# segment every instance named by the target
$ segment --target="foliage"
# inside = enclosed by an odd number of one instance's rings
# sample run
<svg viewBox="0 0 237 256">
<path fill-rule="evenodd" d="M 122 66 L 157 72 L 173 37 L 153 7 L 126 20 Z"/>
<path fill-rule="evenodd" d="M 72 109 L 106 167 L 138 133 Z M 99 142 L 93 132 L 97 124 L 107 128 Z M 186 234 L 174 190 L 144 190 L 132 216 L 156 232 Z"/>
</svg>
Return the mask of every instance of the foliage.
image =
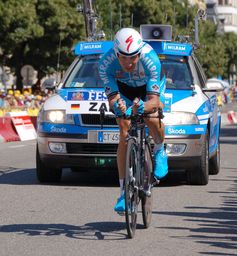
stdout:
<svg viewBox="0 0 237 256">
<path fill-rule="evenodd" d="M 79 14 L 76 10 L 76 5 L 80 2 L 76 0 L 0 0 L 0 64 L 9 65 L 17 76 L 17 80 L 18 90 L 21 86 L 21 79 L 20 70 L 23 65 L 28 64 L 33 66 L 38 72 L 40 80 L 45 75 L 60 70 L 65 70 L 73 58 L 72 52 L 72 48 L 78 40 L 86 40 L 85 27 L 83 15 Z M 92 0 L 96 3 L 97 11 L 101 17 L 98 24 L 98 30 L 103 29 L 106 35 L 106 39 L 112 40 L 117 30 L 121 27 L 132 26 L 138 29 L 141 24 L 169 24 L 173 26 L 173 40 L 179 40 L 178 35 L 184 35 L 194 41 L 194 19 L 197 12 L 197 6 L 190 6 L 188 0 L 98 0 Z M 200 48 L 196 51 L 197 55 L 205 70 L 208 77 L 221 75 L 228 79 L 231 67 L 235 63 L 237 66 L 237 35 L 232 33 L 218 34 L 216 25 L 208 21 L 199 23 Z"/>
<path fill-rule="evenodd" d="M 57 69 L 62 70 L 66 68 L 72 60 L 72 56 L 71 51 L 74 44 L 79 40 L 85 39 L 83 17 L 77 13 L 76 8 L 77 1 L 53 0 L 49 1 L 43 0 L 6 0 L 0 2 L 0 47 L 2 51 L 1 56 L 4 63 L 12 68 L 17 77 L 17 86 L 19 90 L 22 87 L 20 71 L 21 67 L 26 64 L 32 65 L 38 72 L 40 80 L 46 74 L 57 71 Z M 60 66 L 57 67 L 58 57 L 60 53 Z M 61 45 L 59 53 L 59 44 Z"/>
<path fill-rule="evenodd" d="M 231 70 L 231 66 L 234 64 L 237 68 L 237 35 L 229 32 L 222 35 L 221 42 L 224 45 L 225 51 L 227 58 L 227 64 L 226 69 L 227 67 L 227 73 L 230 74 L 234 70 Z"/>
<path fill-rule="evenodd" d="M 223 47 L 222 41 L 222 37 L 216 33 L 217 28 L 216 27 L 211 21 L 200 22 L 199 31 L 200 43 L 200 47 L 197 51 L 197 56 L 201 62 L 208 78 L 212 77 L 216 77 L 220 75 L 226 78 L 227 74 L 226 71 L 227 60 L 227 56 L 225 52 L 225 47 Z"/>
</svg>

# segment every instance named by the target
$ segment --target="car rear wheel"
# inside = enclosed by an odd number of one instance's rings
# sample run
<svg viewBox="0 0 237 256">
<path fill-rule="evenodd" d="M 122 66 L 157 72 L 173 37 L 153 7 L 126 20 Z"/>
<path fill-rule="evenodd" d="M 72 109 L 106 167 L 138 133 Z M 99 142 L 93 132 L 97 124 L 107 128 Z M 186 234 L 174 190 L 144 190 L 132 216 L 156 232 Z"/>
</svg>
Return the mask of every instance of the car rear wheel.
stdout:
<svg viewBox="0 0 237 256">
<path fill-rule="evenodd" d="M 209 174 L 215 175 L 219 173 L 220 169 L 220 144 L 218 141 L 218 144 L 216 152 L 214 156 L 210 159 L 209 166 Z"/>
<path fill-rule="evenodd" d="M 201 155 L 198 161 L 198 164 L 192 169 L 187 171 L 187 179 L 189 184 L 192 185 L 204 185 L 208 184 L 209 178 L 209 134 L 207 129 Z"/>
<path fill-rule="evenodd" d="M 43 183 L 48 182 L 58 182 L 61 180 L 62 174 L 62 169 L 60 168 L 55 168 L 47 167 L 42 161 L 40 157 L 39 151 L 37 146 L 36 155 L 36 171 L 37 177 L 39 181 L 39 182 Z"/>
</svg>

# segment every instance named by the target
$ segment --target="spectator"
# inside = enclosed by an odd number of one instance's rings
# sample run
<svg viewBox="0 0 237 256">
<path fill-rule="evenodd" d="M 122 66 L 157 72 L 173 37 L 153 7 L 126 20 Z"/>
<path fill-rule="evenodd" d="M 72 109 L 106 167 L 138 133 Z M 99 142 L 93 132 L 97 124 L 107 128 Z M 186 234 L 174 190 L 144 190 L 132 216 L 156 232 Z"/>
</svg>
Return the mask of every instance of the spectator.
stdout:
<svg viewBox="0 0 237 256">
<path fill-rule="evenodd" d="M 38 81 L 33 85 L 32 86 L 32 94 L 37 95 L 39 95 L 41 92 L 40 80 L 36 80 Z"/>
<path fill-rule="evenodd" d="M 6 99 L 7 103 L 7 107 L 12 108 L 18 107 L 17 106 L 17 102 L 13 94 L 10 92 L 10 94 L 7 94 Z"/>
<path fill-rule="evenodd" d="M 24 100 L 23 95 L 19 94 L 16 94 L 15 97 L 17 107 L 22 108 L 23 110 L 24 106 Z"/>
<path fill-rule="evenodd" d="M 2 108 L 6 108 L 5 107 L 6 102 L 5 104 L 6 99 L 5 101 L 6 94 L 2 92 L 0 92 L 0 106 L 1 110 Z"/>
<path fill-rule="evenodd" d="M 237 102 L 237 80 L 234 86 L 233 93 L 235 102 L 236 100 Z"/>
<path fill-rule="evenodd" d="M 44 94 L 44 92 L 39 93 L 41 94 L 35 95 L 31 94 L 28 90 L 24 90 L 22 95 L 19 90 L 8 90 L 8 94 L 4 93 L 4 91 L 0 91 L 0 115 L 4 115 L 4 112 L 14 111 L 25 110 L 30 111 L 30 113 L 34 113 L 31 115 L 37 115 L 39 110 L 46 99 L 49 95 Z"/>
</svg>

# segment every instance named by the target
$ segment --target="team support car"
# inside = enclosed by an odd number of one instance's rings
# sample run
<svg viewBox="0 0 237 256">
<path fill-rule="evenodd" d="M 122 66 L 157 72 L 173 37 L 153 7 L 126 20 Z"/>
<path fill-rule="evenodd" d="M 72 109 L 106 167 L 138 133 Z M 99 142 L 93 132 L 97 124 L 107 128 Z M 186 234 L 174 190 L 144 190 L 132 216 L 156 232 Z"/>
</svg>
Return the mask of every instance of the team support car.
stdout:
<svg viewBox="0 0 237 256">
<path fill-rule="evenodd" d="M 46 100 L 38 116 L 37 143 L 37 176 L 40 182 L 60 181 L 63 168 L 67 167 L 78 170 L 96 170 L 100 167 L 110 169 L 116 166 L 116 152 L 119 139 L 118 127 L 115 118 L 109 109 L 108 102 L 98 72 L 98 61 L 103 53 L 113 47 L 113 42 L 105 41 L 101 42 L 82 42 L 75 46 L 76 58 L 66 72 L 64 77 L 56 89 L 56 93 Z M 201 66 L 195 56 L 191 44 L 166 41 L 158 41 L 151 38 L 148 42 L 155 50 L 159 56 L 162 66 L 162 76 L 166 76 L 167 82 L 166 86 L 164 114 L 166 150 L 169 158 L 169 170 L 175 169 L 186 170 L 189 184 L 195 184 L 204 185 L 208 183 L 209 174 L 217 174 L 220 169 L 220 151 L 219 138 L 221 117 L 217 102 L 216 92 L 222 89 L 221 83 L 208 83 Z M 101 123 L 101 111 L 111 118 L 104 118 L 102 128 Z M 53 82 L 46 81 L 49 89 Z"/>
</svg>

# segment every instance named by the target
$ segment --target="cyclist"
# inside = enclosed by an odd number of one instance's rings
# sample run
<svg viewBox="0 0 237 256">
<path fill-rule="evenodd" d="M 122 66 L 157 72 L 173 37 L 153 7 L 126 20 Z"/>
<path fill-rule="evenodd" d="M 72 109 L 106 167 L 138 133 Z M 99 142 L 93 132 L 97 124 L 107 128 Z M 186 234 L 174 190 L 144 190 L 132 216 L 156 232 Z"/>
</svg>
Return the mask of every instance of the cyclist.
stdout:
<svg viewBox="0 0 237 256">
<path fill-rule="evenodd" d="M 125 114 L 131 113 L 131 109 L 135 113 L 141 114 L 145 112 L 153 112 L 153 115 L 157 115 L 158 108 L 163 106 L 164 101 L 165 79 L 160 80 L 161 66 L 160 61 L 156 53 L 152 47 L 143 41 L 141 36 L 134 28 L 122 28 L 116 33 L 114 41 L 114 47 L 102 56 L 99 63 L 99 73 L 104 85 L 106 94 L 108 98 L 110 109 L 115 113 L 117 122 L 120 130 L 120 138 L 117 151 L 117 163 L 119 176 L 120 190 L 120 196 L 114 208 L 115 212 L 125 212 L 124 185 L 125 171 L 126 149 L 127 144 L 126 140 L 128 133 L 130 121 L 119 117 Z M 162 178 L 168 173 L 167 155 L 164 148 L 164 124 L 157 118 L 144 118 L 155 144 L 154 149 L 154 176 L 158 179 Z"/>
</svg>

